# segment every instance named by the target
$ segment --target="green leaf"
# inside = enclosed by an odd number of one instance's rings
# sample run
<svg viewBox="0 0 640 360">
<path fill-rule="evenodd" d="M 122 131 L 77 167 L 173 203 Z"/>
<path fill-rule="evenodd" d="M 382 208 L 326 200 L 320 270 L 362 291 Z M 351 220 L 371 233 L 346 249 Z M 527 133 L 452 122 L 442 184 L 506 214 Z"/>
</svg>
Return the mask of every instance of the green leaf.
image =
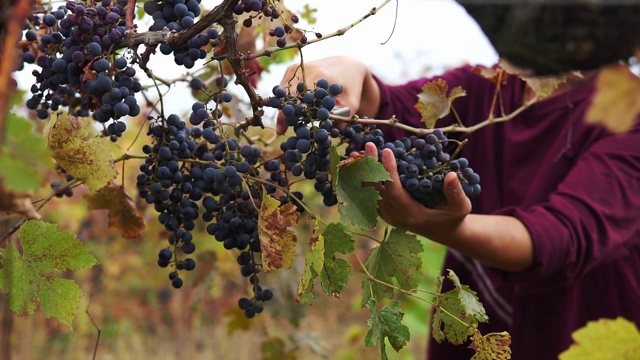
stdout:
<svg viewBox="0 0 640 360">
<path fill-rule="evenodd" d="M 382 164 L 372 157 L 364 157 L 360 159 L 351 159 L 344 165 L 339 168 L 337 184 L 337 195 L 339 202 L 339 210 L 342 221 L 346 222 L 353 225 L 358 228 L 364 229 L 373 227 L 377 222 L 377 200 L 381 199 L 377 191 L 372 187 L 363 186 L 362 182 L 375 182 L 391 180 L 388 172 L 384 168 Z"/>
<path fill-rule="evenodd" d="M 64 231 L 58 232 L 55 224 L 50 224 L 40 221 L 27 221 L 22 225 L 19 238 L 23 249 L 22 256 L 15 245 L 11 244 L 5 249 L 0 251 L 2 258 L 0 262 L 3 267 L 0 271 L 0 288 L 8 297 L 11 310 L 19 315 L 31 315 L 35 310 L 38 303 L 48 317 L 56 317 L 62 323 L 70 327 L 82 293 L 79 287 L 71 280 L 57 278 L 56 273 L 65 271 L 91 267 L 98 263 L 96 259 L 84 249 L 83 245 L 72 233 Z"/>
<path fill-rule="evenodd" d="M 309 244 L 309 252 L 307 253 L 305 269 L 299 284 L 296 299 L 299 303 L 311 304 L 313 300 L 313 281 L 320 275 L 323 291 L 328 295 L 337 297 L 347 284 L 352 271 L 351 265 L 344 259 L 335 257 L 335 253 L 346 254 L 354 252 L 354 240 L 350 234 L 346 232 L 346 226 L 340 223 L 330 223 L 321 235 L 317 234 L 317 225 L 313 232 Z"/>
<path fill-rule="evenodd" d="M 352 271 L 351 265 L 344 259 L 335 257 L 335 254 L 338 253 L 346 255 L 354 251 L 354 240 L 350 234 L 346 232 L 346 226 L 341 223 L 330 223 L 323 233 L 325 250 L 324 265 L 321 275 L 321 284 L 324 292 L 328 295 L 333 296 L 337 296 L 347 284 Z"/>
<path fill-rule="evenodd" d="M 404 314 L 399 307 L 400 301 L 394 300 L 378 312 L 376 307 L 377 303 L 375 299 L 370 299 L 366 305 L 369 309 L 372 315 L 367 322 L 369 329 L 365 337 L 365 346 L 374 346 L 378 344 L 380 348 L 381 359 L 388 359 L 386 352 L 385 338 L 387 338 L 392 347 L 397 351 L 403 348 L 410 339 L 410 335 L 409 328 L 401 323 Z"/>
<path fill-rule="evenodd" d="M 475 330 L 473 334 L 473 342 L 469 347 L 477 351 L 470 360 L 507 360 L 511 359 L 511 350 L 509 346 L 511 343 L 511 339 L 509 333 L 505 332 L 495 333 L 489 333 L 483 336 L 479 331 Z"/>
<path fill-rule="evenodd" d="M 304 271 L 299 284 L 296 296 L 296 302 L 303 304 L 311 304 L 314 298 L 313 291 L 313 284 L 314 280 L 321 272 L 324 267 L 324 255 L 325 257 L 324 238 L 322 235 L 317 233 L 318 229 L 318 225 L 316 221 L 316 225 L 313 230 L 308 245 L 308 251 L 305 259 L 306 261 Z"/>
<path fill-rule="evenodd" d="M 42 182 L 46 170 L 50 168 L 52 164 L 50 151 L 48 150 L 42 137 L 36 135 L 33 131 L 34 122 L 11 113 L 7 116 L 5 141 L 0 158 L 0 174 L 4 179 L 5 186 L 8 190 L 18 192 L 32 190 L 38 187 Z"/>
<path fill-rule="evenodd" d="M 264 68 L 266 72 L 269 72 L 269 69 L 272 64 L 286 63 L 291 61 L 298 55 L 298 51 L 295 47 L 290 49 L 280 50 L 272 53 L 270 56 L 263 56 L 258 58 L 259 62 Z"/>
<path fill-rule="evenodd" d="M 580 359 L 599 360 L 615 359 L 624 360 L 634 360 L 640 358 L 640 333 L 635 324 L 621 317 L 614 319 L 602 319 L 588 322 L 586 326 L 575 331 L 572 335 L 575 342 L 570 348 L 560 354 L 559 360 L 576 360 Z"/>
<path fill-rule="evenodd" d="M 445 339 L 454 344 L 461 344 L 471 335 L 479 322 L 484 322 L 488 321 L 488 317 L 483 306 L 480 302 L 475 292 L 465 285 L 461 284 L 458 277 L 452 270 L 448 270 L 448 274 L 447 278 L 453 283 L 454 289 L 438 295 L 436 299 L 436 304 L 435 313 L 433 317 L 432 331 L 434 339 L 441 343 Z"/>
<path fill-rule="evenodd" d="M 318 10 L 316 9 L 318 8 L 312 8 L 308 5 L 310 4 L 305 4 L 302 11 L 299 14 L 301 18 L 307 21 L 309 25 L 314 25 L 317 21 L 316 14 Z"/>
<path fill-rule="evenodd" d="M 410 290 L 418 287 L 421 275 L 421 267 L 422 263 L 418 254 L 424 251 L 421 243 L 416 236 L 405 232 L 405 229 L 394 228 L 387 237 L 380 245 L 372 250 L 364 263 L 365 267 L 371 276 L 379 280 L 389 284 L 397 283 L 397 286 L 405 290 Z M 393 289 L 385 285 L 370 280 L 366 278 L 362 282 L 363 292 L 362 305 L 365 306 L 372 297 L 381 300 L 389 298 L 393 295 Z"/>
</svg>

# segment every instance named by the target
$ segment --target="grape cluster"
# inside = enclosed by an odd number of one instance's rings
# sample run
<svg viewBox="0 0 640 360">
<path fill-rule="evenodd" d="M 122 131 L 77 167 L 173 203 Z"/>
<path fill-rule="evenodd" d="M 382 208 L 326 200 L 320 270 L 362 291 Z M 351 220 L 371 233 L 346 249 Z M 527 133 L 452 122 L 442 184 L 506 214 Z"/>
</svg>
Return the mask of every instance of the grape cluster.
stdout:
<svg viewBox="0 0 640 360">
<path fill-rule="evenodd" d="M 329 156 L 332 144 L 331 137 L 336 137 L 340 135 L 339 131 L 333 128 L 333 123 L 328 117 L 336 105 L 335 97 L 342 92 L 342 87 L 337 84 L 330 84 L 326 79 L 321 79 L 316 82 L 314 89 L 306 89 L 303 83 L 296 84 L 297 95 L 289 94 L 286 89 L 281 86 L 275 86 L 272 91 L 274 96 L 266 98 L 266 105 L 272 107 L 281 109 L 285 117 L 285 123 L 294 130 L 294 134 L 280 144 L 282 152 L 281 161 L 284 165 L 285 170 L 289 171 L 294 177 L 303 176 L 307 179 L 311 180 L 315 179 L 314 189 L 323 196 L 323 203 L 327 206 L 337 205 L 337 197 L 330 181 L 329 170 L 330 163 Z M 273 167 L 266 170 L 273 171 Z"/>
<path fill-rule="evenodd" d="M 275 196 L 276 187 L 262 185 L 272 179 L 253 181 L 259 177 L 263 154 L 259 148 L 248 144 L 241 145 L 236 139 L 228 138 L 221 130 L 216 119 L 209 117 L 198 124 L 203 127 L 190 127 L 176 115 L 172 114 L 165 119 L 160 119 L 150 127 L 149 134 L 154 140 L 153 145 L 144 145 L 143 152 L 149 156 L 141 166 L 137 181 L 140 196 L 159 213 L 158 220 L 169 233 L 167 246 L 158 253 L 158 265 L 162 267 L 174 267 L 169 276 L 172 285 L 177 289 L 184 284 L 179 271 L 189 271 L 195 269 L 196 263 L 192 257 L 182 258 L 193 253 L 196 248 L 192 233 L 198 217 L 208 224 L 205 230 L 227 249 L 240 251 L 237 258 L 241 275 L 249 279 L 253 290 L 253 296 L 241 301 L 241 306 L 249 318 L 262 311 L 262 303 L 271 299 L 273 295 L 271 291 L 260 286 L 258 276 L 261 271 L 259 256 L 261 250 L 258 229 L 258 203 L 265 196 Z M 196 103 L 194 109 L 207 111 L 204 103 Z M 288 203 L 289 197 L 279 197 L 282 204 Z"/>
<path fill-rule="evenodd" d="M 49 110 L 57 111 L 60 106 L 68 106 L 73 114 L 79 116 L 88 116 L 91 110 L 95 120 L 104 123 L 127 116 L 137 116 L 141 110 L 134 96 L 142 88 L 139 82 L 134 79 L 136 72 L 124 57 L 111 56 L 111 46 L 124 38 L 125 26 L 124 6 L 127 0 L 91 0 L 82 2 L 68 1 L 64 7 L 60 7 L 52 13 L 44 16 L 41 23 L 26 31 L 23 46 L 24 52 L 23 57 L 26 62 L 33 62 L 42 69 L 33 71 L 35 83 L 30 90 L 32 95 L 26 104 L 29 109 L 36 110 L 39 118 L 47 119 Z M 111 123 L 107 131 L 114 141 L 127 128 L 123 122 Z"/>
<path fill-rule="evenodd" d="M 242 23 L 244 27 L 251 28 L 254 24 L 254 19 L 265 17 L 272 21 L 281 18 L 282 15 L 276 7 L 267 0 L 242 0 L 234 6 L 234 13 L 237 15 L 249 14 L 249 16 L 244 18 Z M 268 31 L 269 36 L 276 38 L 276 45 L 281 48 L 284 48 L 287 44 L 287 36 L 293 33 L 295 31 L 291 24 L 297 24 L 299 21 L 299 17 L 294 14 L 284 21 L 284 25 L 278 25 Z M 306 35 L 301 35 L 297 41 L 302 44 L 306 44 L 308 41 Z"/>
<path fill-rule="evenodd" d="M 170 31 L 178 32 L 188 28 L 194 24 L 194 18 L 201 14 L 200 5 L 201 0 L 160 0 L 158 1 L 146 1 L 143 6 L 144 10 L 147 14 L 152 16 L 154 23 L 150 26 L 149 30 L 154 31 L 158 31 L 166 28 Z M 192 69 L 198 59 L 205 59 L 207 52 L 202 48 L 218 38 L 218 32 L 215 28 L 211 28 L 205 33 L 199 34 L 190 39 L 186 44 L 178 48 L 174 48 L 166 43 L 161 43 L 159 47 L 160 52 L 165 55 L 169 55 L 173 53 L 175 63 L 188 69 Z"/>
<path fill-rule="evenodd" d="M 447 173 L 453 172 L 457 174 L 466 195 L 473 198 L 481 193 L 480 176 L 470 167 L 466 158 L 451 159 L 450 154 L 446 151 L 450 141 L 443 132 L 437 129 L 432 133 L 423 138 L 416 136 L 405 137 L 391 142 L 385 142 L 382 131 L 371 125 L 355 124 L 342 130 L 342 135 L 349 144 L 346 150 L 348 155 L 352 152 L 364 150 L 364 145 L 368 142 L 374 143 L 378 149 L 380 154 L 382 149 L 392 149 L 397 162 L 397 169 L 402 186 L 418 201 L 427 208 L 434 208 L 445 199 L 442 190 L 444 179 Z"/>
</svg>

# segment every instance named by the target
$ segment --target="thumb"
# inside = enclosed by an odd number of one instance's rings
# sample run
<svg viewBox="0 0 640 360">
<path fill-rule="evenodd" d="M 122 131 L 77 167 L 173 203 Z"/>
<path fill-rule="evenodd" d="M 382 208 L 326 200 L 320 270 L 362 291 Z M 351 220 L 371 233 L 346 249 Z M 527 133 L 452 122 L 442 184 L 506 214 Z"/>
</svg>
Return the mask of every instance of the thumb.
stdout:
<svg viewBox="0 0 640 360">
<path fill-rule="evenodd" d="M 461 184 L 458 178 L 458 175 L 454 172 L 450 172 L 444 177 L 443 193 L 449 206 L 456 210 L 463 212 L 469 213 L 471 209 L 471 204 L 469 199 L 465 194 Z"/>
</svg>

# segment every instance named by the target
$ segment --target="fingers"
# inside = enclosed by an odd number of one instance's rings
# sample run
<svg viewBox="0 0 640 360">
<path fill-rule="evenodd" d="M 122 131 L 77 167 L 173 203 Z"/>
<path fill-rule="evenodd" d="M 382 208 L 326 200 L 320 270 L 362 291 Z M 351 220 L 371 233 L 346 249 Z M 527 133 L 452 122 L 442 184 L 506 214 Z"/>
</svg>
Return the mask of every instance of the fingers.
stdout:
<svg viewBox="0 0 640 360">
<path fill-rule="evenodd" d="M 397 170 L 397 165 L 395 157 L 393 152 L 389 149 L 382 149 L 382 163 L 385 168 L 389 173 L 394 183 L 399 185 L 400 181 L 399 176 Z M 373 145 L 372 143 L 369 144 Z M 375 149 L 375 144 L 374 147 Z"/>
<path fill-rule="evenodd" d="M 460 212 L 469 213 L 471 209 L 471 204 L 469 199 L 465 194 L 457 175 L 455 172 L 451 172 L 446 175 L 444 179 L 443 194 L 444 195 L 448 205 L 453 209 Z"/>
</svg>

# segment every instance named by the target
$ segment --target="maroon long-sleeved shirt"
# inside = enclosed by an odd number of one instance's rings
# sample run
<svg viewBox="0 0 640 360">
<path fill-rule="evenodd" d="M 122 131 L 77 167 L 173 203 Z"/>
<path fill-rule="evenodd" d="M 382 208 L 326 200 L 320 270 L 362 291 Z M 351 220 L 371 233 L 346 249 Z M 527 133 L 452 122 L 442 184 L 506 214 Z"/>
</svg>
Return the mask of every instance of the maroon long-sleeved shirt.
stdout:
<svg viewBox="0 0 640 360">
<path fill-rule="evenodd" d="M 613 135 L 600 126 L 585 125 L 584 117 L 594 91 L 594 79 L 583 86 L 541 101 L 508 122 L 488 126 L 470 135 L 462 154 L 481 177 L 482 195 L 472 200 L 474 213 L 511 215 L 519 219 L 531 234 L 534 252 L 534 266 L 522 273 L 510 273 L 493 269 L 453 251 L 448 252 L 444 267 L 455 270 L 462 282 L 478 292 L 490 318 L 489 323 L 479 326 L 482 332 L 509 331 L 512 337 L 512 358 L 518 360 L 537 360 L 554 359 L 572 343 L 571 333 L 593 319 L 623 317 L 640 325 L 640 125 L 636 125 L 627 135 Z M 452 87 L 461 85 L 467 92 L 467 96 L 454 101 L 453 106 L 466 126 L 485 120 L 489 112 L 496 85 L 465 67 L 447 73 L 441 77 Z M 420 126 L 420 116 L 414 107 L 423 84 L 432 79 L 422 79 L 399 86 L 389 86 L 379 81 L 382 102 L 378 118 L 388 118 L 395 114 L 403 123 Z M 501 90 L 505 112 L 510 113 L 523 104 L 524 82 L 511 76 Z M 429 359 L 469 359 L 474 352 L 464 347 L 430 342 Z M 387 137 L 406 136 L 400 129 L 385 128 Z M 451 117 L 440 120 L 443 126 L 452 121 Z"/>
</svg>

